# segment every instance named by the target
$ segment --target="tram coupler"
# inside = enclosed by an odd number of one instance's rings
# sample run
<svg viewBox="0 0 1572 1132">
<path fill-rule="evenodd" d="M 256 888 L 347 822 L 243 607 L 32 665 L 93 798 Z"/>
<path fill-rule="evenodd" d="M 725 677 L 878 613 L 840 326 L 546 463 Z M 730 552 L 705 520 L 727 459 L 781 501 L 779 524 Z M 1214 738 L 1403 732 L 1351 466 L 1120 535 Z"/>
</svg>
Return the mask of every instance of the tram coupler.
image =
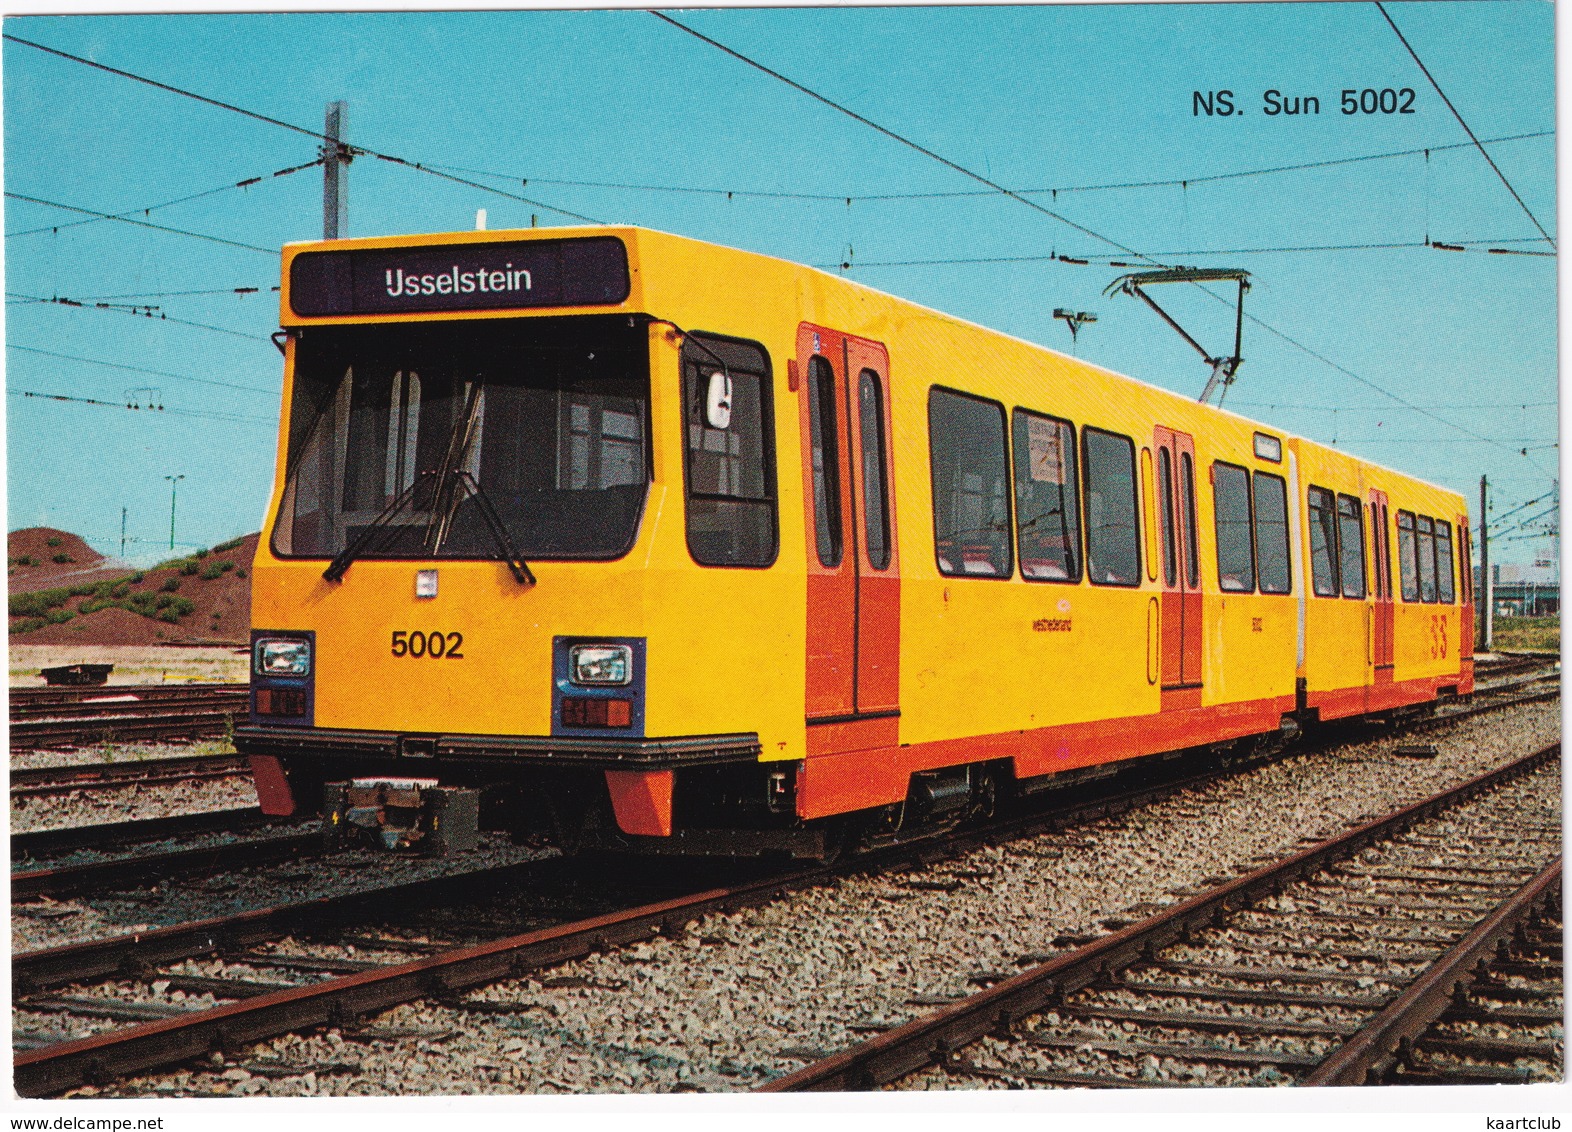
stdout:
<svg viewBox="0 0 1572 1132">
<path fill-rule="evenodd" d="M 476 789 L 438 786 L 436 779 L 411 778 L 361 779 L 325 784 L 323 812 L 323 841 L 328 852 L 357 847 L 416 852 L 424 856 L 441 856 L 475 848 L 479 842 L 478 816 L 480 792 Z"/>
</svg>

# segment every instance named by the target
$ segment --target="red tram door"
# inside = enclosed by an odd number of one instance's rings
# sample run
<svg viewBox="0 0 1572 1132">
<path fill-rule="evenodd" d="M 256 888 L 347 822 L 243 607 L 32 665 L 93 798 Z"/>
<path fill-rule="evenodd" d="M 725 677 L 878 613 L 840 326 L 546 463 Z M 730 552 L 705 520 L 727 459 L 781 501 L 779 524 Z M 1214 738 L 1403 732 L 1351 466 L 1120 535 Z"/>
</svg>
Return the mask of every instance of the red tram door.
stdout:
<svg viewBox="0 0 1572 1132">
<path fill-rule="evenodd" d="M 899 567 L 893 503 L 887 351 L 881 344 L 805 323 L 799 329 L 796 360 L 807 527 L 806 720 L 810 728 L 894 719 L 899 714 Z M 810 731 L 810 753 L 893 743 L 891 728 L 841 727 L 816 739 Z"/>
<path fill-rule="evenodd" d="M 1196 523 L 1194 442 L 1192 436 L 1161 426 L 1154 427 L 1159 523 L 1159 572 L 1163 587 L 1160 616 L 1161 630 L 1161 687 L 1165 690 L 1200 688 L 1202 681 L 1202 605 Z"/>
<path fill-rule="evenodd" d="M 1369 501 L 1370 541 L 1374 559 L 1372 595 L 1374 599 L 1371 654 L 1375 684 L 1389 684 L 1393 681 L 1394 661 L 1395 614 L 1392 587 L 1390 542 L 1390 525 L 1387 494 L 1380 490 L 1371 488 Z"/>
</svg>

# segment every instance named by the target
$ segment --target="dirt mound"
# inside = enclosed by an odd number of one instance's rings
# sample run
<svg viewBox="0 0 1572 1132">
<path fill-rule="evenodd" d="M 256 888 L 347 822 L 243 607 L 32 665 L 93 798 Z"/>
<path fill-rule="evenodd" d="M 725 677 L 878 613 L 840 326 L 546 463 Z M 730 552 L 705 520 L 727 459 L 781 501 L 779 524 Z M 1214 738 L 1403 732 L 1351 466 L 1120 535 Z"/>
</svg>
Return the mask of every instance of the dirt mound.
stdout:
<svg viewBox="0 0 1572 1132">
<path fill-rule="evenodd" d="M 34 645 L 97 645 L 139 642 L 150 636 L 154 629 L 163 627 L 138 614 L 126 609 L 111 607 L 88 615 L 75 617 L 65 623 L 53 624 L 13 637 L 16 641 Z"/>
<path fill-rule="evenodd" d="M 98 553 L 75 534 L 47 527 L 36 527 L 9 532 L 8 537 L 8 588 L 11 593 L 27 592 L 123 576 L 131 572 L 129 568 Z"/>
<path fill-rule="evenodd" d="M 246 644 L 250 635 L 250 572 L 259 536 L 252 534 L 184 559 L 175 559 L 147 571 L 106 570 L 56 579 L 52 586 L 19 587 L 13 574 L 9 604 L 11 640 L 14 644 L 73 645 Z M 52 534 L 39 540 L 48 548 L 47 537 L 60 537 L 59 550 L 68 553 L 65 534 Z"/>
</svg>

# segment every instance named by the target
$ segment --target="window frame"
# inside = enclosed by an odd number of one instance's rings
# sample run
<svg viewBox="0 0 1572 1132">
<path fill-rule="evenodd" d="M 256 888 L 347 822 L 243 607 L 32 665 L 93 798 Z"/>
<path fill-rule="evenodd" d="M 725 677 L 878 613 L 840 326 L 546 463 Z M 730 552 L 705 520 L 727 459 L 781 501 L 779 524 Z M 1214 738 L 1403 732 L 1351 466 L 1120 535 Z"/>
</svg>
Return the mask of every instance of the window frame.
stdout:
<svg viewBox="0 0 1572 1132">
<path fill-rule="evenodd" d="M 1089 510 L 1090 486 L 1089 438 L 1095 434 L 1124 442 L 1129 452 L 1129 478 L 1132 507 L 1131 544 L 1134 551 L 1134 568 L 1133 581 L 1100 581 L 1095 577 L 1091 552 L 1092 528 L 1088 515 L 1083 521 L 1085 536 L 1085 570 L 1088 581 L 1093 585 L 1120 588 L 1138 588 L 1142 585 L 1141 530 L 1142 521 L 1139 476 L 1135 453 L 1136 447 L 1134 440 L 1128 435 L 1090 425 L 1083 425 L 1081 429 L 1081 484 L 1083 515 Z"/>
<path fill-rule="evenodd" d="M 1414 512 L 1398 509 L 1396 527 L 1398 532 L 1399 586 L 1402 599 L 1405 603 L 1421 603 L 1418 564 L 1416 516 Z M 1409 588 L 1409 581 L 1412 580 L 1412 597 Z"/>
<path fill-rule="evenodd" d="M 1364 505 L 1356 495 L 1339 492 L 1336 496 L 1339 551 L 1340 592 L 1343 598 L 1362 601 L 1369 596 L 1369 570 L 1364 529 Z M 1344 539 L 1345 525 L 1344 520 L 1352 518 L 1353 529 L 1357 531 L 1359 542 L 1358 550 L 1359 588 L 1357 593 L 1350 593 L 1347 574 L 1343 567 L 1347 548 Z M 1354 510 L 1353 516 L 1346 515 L 1342 509 L 1344 503 L 1351 504 Z"/>
<path fill-rule="evenodd" d="M 1177 533 L 1173 517 L 1176 510 L 1175 477 L 1172 456 L 1167 445 L 1158 445 L 1158 480 L 1157 489 L 1159 496 L 1157 502 L 1159 537 L 1163 583 L 1169 590 L 1179 586 L 1179 577 Z"/>
<path fill-rule="evenodd" d="M 1214 498 L 1214 534 L 1219 590 L 1225 593 L 1256 593 L 1259 584 L 1255 527 L 1255 508 L 1252 476 L 1248 468 L 1222 460 L 1214 460 L 1212 466 L 1212 482 Z M 1221 470 L 1240 473 L 1244 484 L 1245 517 L 1244 521 L 1249 547 L 1248 554 L 1250 575 L 1248 585 L 1226 584 L 1223 559 L 1224 540 L 1220 524 L 1222 511 L 1219 499 L 1219 492 L 1222 479 L 1217 472 Z"/>
<path fill-rule="evenodd" d="M 832 363 L 821 354 L 813 354 L 807 365 L 810 475 L 813 483 L 812 508 L 813 512 L 816 554 L 821 567 L 837 570 L 845 558 L 844 517 L 842 512 L 841 485 L 840 431 L 836 407 L 836 375 Z M 826 539 L 829 544 L 827 557 Z"/>
<path fill-rule="evenodd" d="M 1264 595 L 1280 596 L 1293 594 L 1292 548 L 1287 483 L 1285 477 L 1259 469 L 1251 469 L 1252 523 L 1252 538 L 1255 551 L 1255 579 L 1258 592 Z M 1282 560 L 1284 568 L 1285 581 L 1283 589 L 1268 589 L 1262 581 L 1261 554 L 1261 537 L 1259 511 L 1259 480 L 1264 478 L 1273 481 L 1277 486 L 1279 498 L 1282 504 Z"/>
<path fill-rule="evenodd" d="M 1184 450 L 1179 452 L 1182 477 L 1179 502 L 1186 543 L 1185 570 L 1187 592 L 1199 592 L 1201 588 L 1200 565 L 1194 460 L 1190 451 Z"/>
<path fill-rule="evenodd" d="M 1036 410 L 1015 406 L 1011 410 L 1010 431 L 1013 516 L 1016 568 L 1021 578 L 1026 582 L 1068 585 L 1079 584 L 1085 572 L 1083 537 L 1083 510 L 1081 498 L 1079 441 L 1075 424 L 1067 418 L 1061 418 Z M 1066 531 L 1065 540 L 1070 551 L 1072 568 L 1067 577 L 1058 578 L 1028 574 L 1025 569 L 1021 543 L 1021 510 L 1018 492 L 1020 483 L 1019 470 L 1014 465 L 1017 422 L 1031 420 L 1045 421 L 1069 433 L 1069 444 L 1063 444 L 1064 431 L 1059 432 L 1061 455 L 1067 458 L 1061 472 L 1067 477 L 1070 499 L 1074 509 L 1073 520 Z"/>
<path fill-rule="evenodd" d="M 728 569 L 769 569 L 780 559 L 780 508 L 774 403 L 773 362 L 768 349 L 758 341 L 701 330 L 685 331 L 678 351 L 679 367 L 680 442 L 683 461 L 683 512 L 685 545 L 694 564 L 707 568 Z M 767 505 L 770 518 L 771 549 L 766 561 L 744 563 L 706 562 L 695 553 L 688 504 L 693 499 L 722 502 L 737 498 L 692 490 L 692 450 L 689 442 L 687 410 L 687 361 L 685 350 L 690 339 L 697 339 L 712 347 L 718 343 L 756 352 L 762 360 L 762 374 L 746 369 L 740 371 L 758 379 L 760 392 L 760 426 L 764 485 L 765 493 L 762 499 L 743 501 Z M 694 354 L 710 357 L 699 348 Z M 728 371 L 735 368 L 728 362 Z"/>
<path fill-rule="evenodd" d="M 1435 554 L 1434 519 L 1426 515 L 1416 515 L 1416 560 L 1418 568 L 1418 578 L 1421 604 L 1436 604 L 1437 584 Z M 1428 562 L 1430 570 L 1429 577 L 1430 596 L 1425 596 L 1426 584 L 1425 566 Z"/>
<path fill-rule="evenodd" d="M 421 320 L 396 324 L 356 323 L 298 327 L 293 331 L 297 349 L 288 369 L 288 400 L 283 416 L 284 477 L 276 508 L 270 504 L 265 520 L 270 551 L 279 559 L 295 561 L 329 561 L 348 546 L 349 540 L 335 550 L 296 550 L 297 526 L 306 515 L 297 510 L 300 482 L 317 428 L 336 428 L 336 414 L 343 414 L 343 437 L 332 442 L 335 447 L 347 446 L 355 367 L 367 365 L 362 352 L 345 361 L 343 356 L 354 351 L 361 336 L 378 339 L 372 357 L 391 340 L 406 357 L 399 372 L 415 371 L 423 383 L 432 372 L 408 361 L 409 351 L 430 347 L 426 342 L 411 343 L 409 338 L 438 332 L 451 334 L 464 327 L 448 320 Z M 620 561 L 630 555 L 643 537 L 655 475 L 654 363 L 643 317 L 639 316 L 637 344 L 629 346 L 629 356 L 638 358 L 637 382 L 641 407 L 642 492 L 623 544 L 594 554 L 553 552 L 526 547 L 527 560 L 534 562 L 601 563 Z M 636 326 L 623 316 L 598 313 L 583 315 L 537 315 L 483 319 L 467 324 L 470 335 L 543 332 L 552 328 L 572 332 L 581 326 L 593 331 L 599 326 Z M 492 551 L 481 555 L 406 553 L 375 549 L 361 555 L 364 561 L 457 563 L 493 560 Z M 318 489 L 337 496 L 335 507 L 341 516 L 345 480 L 329 474 Z M 326 350 L 316 345 L 325 336 L 333 340 Z M 562 349 L 560 341 L 547 348 Z M 539 348 L 534 342 L 522 350 Z"/>
<path fill-rule="evenodd" d="M 1437 517 L 1434 521 L 1434 538 L 1437 593 L 1437 603 L 1448 605 L 1457 604 L 1457 587 L 1455 583 L 1455 549 L 1454 525 Z M 1442 553 L 1443 529 L 1445 533 L 1446 553 L 1446 569 L 1442 570 Z"/>
<path fill-rule="evenodd" d="M 864 551 L 871 569 L 882 572 L 889 569 L 894 559 L 892 532 L 888 442 L 885 426 L 887 408 L 883 376 L 870 366 L 863 366 L 857 377 L 857 395 L 859 446 L 857 466 L 861 472 L 864 521 L 863 525 Z M 874 545 L 871 535 L 874 516 L 869 493 L 874 481 L 868 474 L 868 445 L 869 439 L 863 392 L 865 383 L 870 380 L 875 399 L 873 427 L 877 449 L 874 454 L 878 475 L 877 494 L 880 556 L 877 560 L 871 552 Z"/>
<path fill-rule="evenodd" d="M 1015 569 L 1013 480 L 1011 475 L 1013 456 L 1010 446 L 1009 419 L 1005 406 L 998 400 L 936 384 L 929 387 L 927 406 L 928 412 L 928 459 L 930 474 L 930 518 L 933 532 L 934 562 L 941 577 L 993 581 L 1009 581 L 1014 577 Z M 938 393 L 992 407 L 998 411 L 1000 430 L 999 434 L 1004 483 L 1005 520 L 1003 547 L 1006 558 L 1004 571 L 992 573 L 969 573 L 964 570 L 964 559 L 959 570 L 947 570 L 940 554 L 938 505 L 940 492 L 937 477 L 938 468 L 934 456 L 933 405 Z"/>
<path fill-rule="evenodd" d="M 1307 534 L 1310 544 L 1310 567 L 1312 594 L 1317 597 L 1339 597 L 1342 591 L 1339 528 L 1336 493 L 1328 489 L 1313 484 L 1306 487 Z M 1316 574 L 1315 534 L 1318 529 L 1330 532 L 1327 560 L 1331 571 L 1330 588 L 1323 590 Z M 1331 516 L 1330 528 L 1323 525 L 1316 517 L 1317 512 L 1323 512 Z M 1311 499 L 1318 494 L 1325 497 L 1328 507 L 1318 507 L 1312 504 Z"/>
</svg>

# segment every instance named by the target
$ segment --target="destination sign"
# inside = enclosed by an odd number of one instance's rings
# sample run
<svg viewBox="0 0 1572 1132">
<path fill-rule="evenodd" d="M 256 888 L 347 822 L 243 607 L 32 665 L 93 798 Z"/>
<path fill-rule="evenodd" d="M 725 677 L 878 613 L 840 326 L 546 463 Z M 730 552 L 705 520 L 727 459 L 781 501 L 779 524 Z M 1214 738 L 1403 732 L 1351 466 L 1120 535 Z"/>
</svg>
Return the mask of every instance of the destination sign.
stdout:
<svg viewBox="0 0 1572 1132">
<path fill-rule="evenodd" d="M 627 298 L 631 287 L 625 246 L 620 239 L 608 236 L 552 240 L 470 243 L 430 246 L 305 252 L 293 258 L 290 271 L 290 306 L 296 314 L 305 317 L 618 304 Z"/>
</svg>

